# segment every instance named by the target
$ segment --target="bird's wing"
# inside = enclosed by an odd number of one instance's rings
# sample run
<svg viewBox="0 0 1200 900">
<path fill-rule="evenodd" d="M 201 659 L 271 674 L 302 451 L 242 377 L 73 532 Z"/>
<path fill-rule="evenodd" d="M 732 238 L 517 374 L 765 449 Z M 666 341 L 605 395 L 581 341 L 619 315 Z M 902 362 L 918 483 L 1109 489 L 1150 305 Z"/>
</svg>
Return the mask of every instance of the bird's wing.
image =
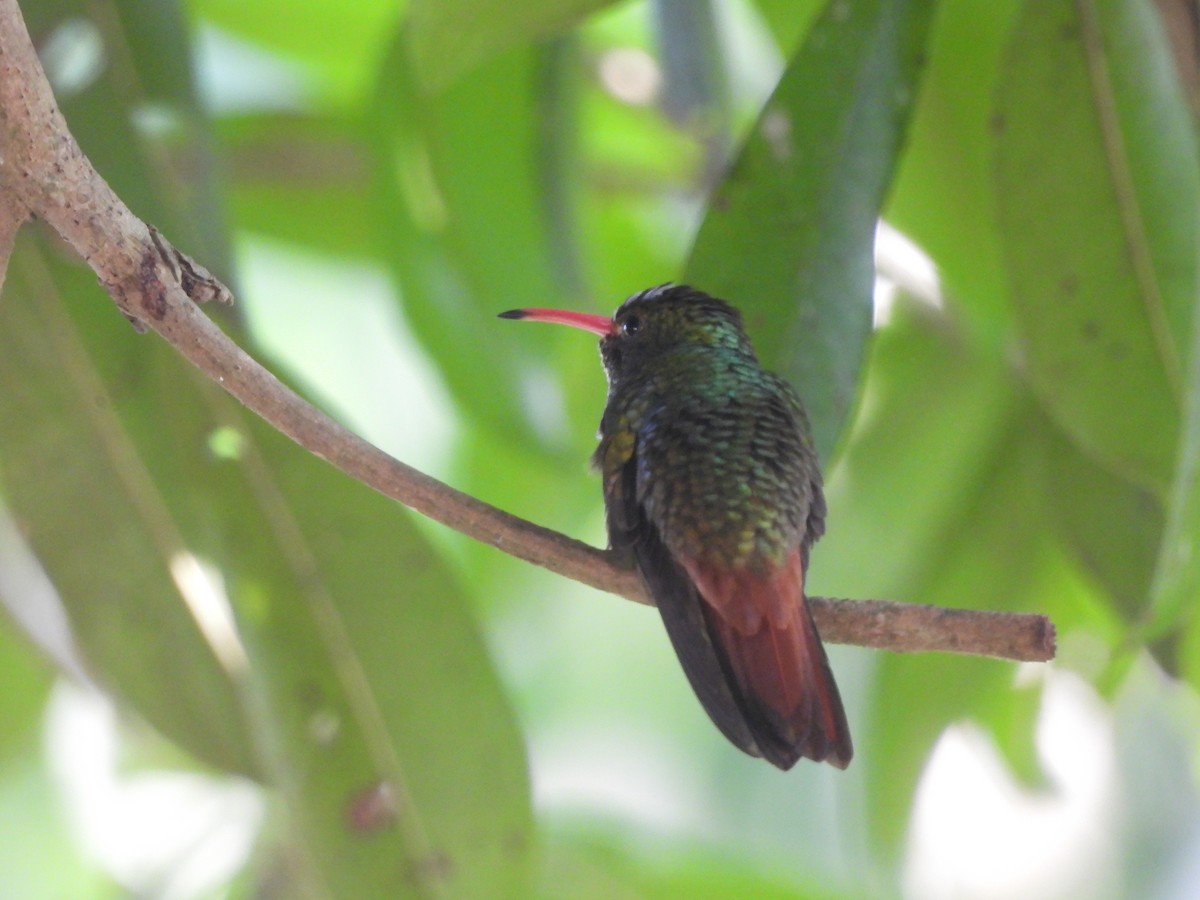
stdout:
<svg viewBox="0 0 1200 900">
<path fill-rule="evenodd" d="M 733 674 L 724 656 L 712 642 L 704 613 L 704 605 L 687 573 L 671 556 L 658 531 L 648 519 L 637 497 L 637 456 L 634 448 L 622 459 L 602 444 L 597 456 L 603 475 L 610 546 L 619 553 L 631 556 L 657 605 L 673 647 L 695 694 L 714 723 L 727 739 L 748 754 L 762 756 L 733 685 Z"/>
</svg>

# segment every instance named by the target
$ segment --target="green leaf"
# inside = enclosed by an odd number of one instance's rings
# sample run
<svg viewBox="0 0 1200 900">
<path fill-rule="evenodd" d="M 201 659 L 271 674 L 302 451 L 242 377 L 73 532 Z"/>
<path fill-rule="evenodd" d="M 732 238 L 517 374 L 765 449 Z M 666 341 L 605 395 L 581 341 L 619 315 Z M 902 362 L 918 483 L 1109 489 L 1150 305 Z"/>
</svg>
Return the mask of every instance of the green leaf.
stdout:
<svg viewBox="0 0 1200 900">
<path fill-rule="evenodd" d="M 1109 602 L 1125 622 L 1131 624 L 1143 619 L 1164 529 L 1163 509 L 1158 499 L 1146 489 L 1104 469 L 1068 439 L 1054 423 L 1047 421 L 1038 430 L 1042 437 L 1039 472 L 1045 496 L 1055 498 L 1046 507 L 1051 521 L 1057 526 L 1063 540 L 1086 571 L 1103 586 Z"/>
<path fill-rule="evenodd" d="M 943 301 L 962 315 L 974 339 L 998 347 L 1008 338 L 1011 325 L 1007 281 L 997 232 L 992 161 L 992 122 L 995 85 L 1003 52 L 1020 3 L 942 3 L 932 35 L 928 66 L 922 80 L 921 101 L 917 108 L 886 213 L 887 221 L 912 239 L 935 260 Z"/>
<path fill-rule="evenodd" d="M 0 613 L 0 682 L 6 687 L 0 694 L 0 767 L 6 765 L 15 757 L 37 743 L 43 709 L 51 686 L 51 674 L 48 667 L 38 660 L 32 646 L 18 637 L 18 627 L 5 613 L 12 613 L 7 609 Z M 6 577 L 0 583 L 0 600 L 6 608 L 22 602 L 22 598 L 12 596 L 10 592 L 20 587 Z M 0 553 L 0 558 L 7 560 L 11 550 L 4 548 Z M 0 542 L 8 537 L 0 532 Z"/>
<path fill-rule="evenodd" d="M 1043 506 L 1038 471 L 1037 409 L 997 352 L 964 342 L 964 331 L 935 311 L 900 303 L 874 343 L 865 402 L 871 409 L 829 482 L 832 528 L 813 553 L 813 591 L 882 597 L 961 608 L 1036 611 L 1054 616 L 1075 598 L 1061 596 L 1067 575 Z M 1032 749 L 1035 703 L 1013 685 L 1014 666 L 1000 661 L 945 654 L 878 655 L 872 687 L 864 699 L 865 712 L 850 714 L 862 752 L 854 764 L 864 766 L 869 834 L 885 858 L 896 858 L 908 822 L 914 789 L 939 735 L 955 721 L 974 720 L 993 731 L 1011 764 L 1030 782 L 1039 777 Z"/>
<path fill-rule="evenodd" d="M 1180 675 L 1194 687 L 1200 684 L 1200 617 L 1192 616 L 1183 626 L 1179 642 L 1179 664 Z"/>
<path fill-rule="evenodd" d="M 884 654 L 880 660 L 863 736 L 877 757 L 871 758 L 866 775 L 870 836 L 885 855 L 894 858 L 901 848 L 918 782 L 938 738 L 952 724 L 969 721 L 979 723 L 999 739 L 1007 760 L 1027 783 L 1043 781 L 1034 747 L 1034 729 L 1040 692 L 1016 687 L 1014 665 L 1003 661 L 941 654 L 906 656 Z M 942 549 L 944 563 L 915 585 L 914 596 L 935 605 L 1006 609 L 1045 609 L 1033 604 L 1045 593 L 1039 590 L 1045 556 L 1039 553 L 1038 536 L 1027 534 L 1012 540 L 1019 514 L 1003 514 L 1015 508 L 1009 490 L 1023 477 L 1018 466 L 1028 460 L 1028 454 L 1018 454 L 1007 468 L 988 479 L 976 507 L 968 507 L 948 522 Z M 997 549 L 995 544 L 1008 538 L 1007 545 Z"/>
<path fill-rule="evenodd" d="M 1193 637 L 1187 643 L 1194 650 L 1200 650 L 1195 635 L 1200 633 L 1200 616 L 1196 615 L 1197 598 L 1200 594 L 1200 554 L 1196 551 L 1200 538 L 1200 316 L 1196 317 L 1187 403 L 1176 472 L 1171 490 L 1166 526 L 1163 532 L 1152 585 L 1151 600 L 1152 618 L 1145 629 L 1148 637 L 1158 636 L 1178 626 L 1186 627 Z M 1189 659 L 1182 669 L 1194 686 L 1200 686 L 1200 654 Z"/>
<path fill-rule="evenodd" d="M 754 5 L 766 26 L 770 29 L 780 49 L 787 55 L 794 49 L 795 45 L 813 18 L 822 9 L 822 4 L 817 0 L 806 0 L 802 3 L 795 0 L 755 0 Z"/>
<path fill-rule="evenodd" d="M 233 272 L 216 177 L 211 127 L 197 98 L 190 62 L 190 36 L 181 10 L 175 0 L 120 0 L 109 15 L 96 15 L 94 8 L 81 0 L 57 0 L 47 4 L 28 4 L 29 26 L 36 45 L 53 38 L 58 44 L 57 62 L 49 66 L 59 104 L 75 137 L 95 167 L 135 213 L 153 223 L 177 245 L 204 262 L 206 267 L 226 279 Z"/>
<path fill-rule="evenodd" d="M 1194 273 L 1191 286 L 1193 311 L 1190 340 L 1188 344 L 1188 373 L 1184 414 L 1175 469 L 1168 499 L 1167 516 L 1151 593 L 1151 618 L 1145 633 L 1152 638 L 1178 626 L 1184 631 L 1185 655 L 1182 671 L 1194 686 L 1200 686 L 1200 646 L 1195 639 L 1200 630 L 1200 616 L 1196 616 L 1197 600 L 1200 595 L 1200 554 L 1196 549 L 1200 539 L 1200 315 L 1195 312 L 1200 306 L 1200 273 Z"/>
<path fill-rule="evenodd" d="M 397 43 L 383 67 L 369 119 L 369 138 L 374 154 L 377 233 L 387 237 L 381 249 L 402 297 L 406 318 L 440 367 L 452 392 L 465 408 L 498 431 L 525 439 L 540 427 L 527 396 L 531 384 L 544 374 L 554 341 L 580 337 L 572 334 L 531 341 L 530 333 L 495 320 L 501 310 L 537 304 L 560 293 L 548 229 L 543 216 L 534 74 L 538 56 L 529 50 L 511 52 L 491 62 L 434 99 L 420 97 L 402 41 Z M 542 435 L 562 442 L 563 435 L 546 433 Z"/>
<path fill-rule="evenodd" d="M 299 63 L 306 69 L 302 74 L 316 76 L 304 85 L 320 94 L 323 100 L 332 100 L 354 109 L 361 101 L 362 92 L 368 89 L 378 67 L 380 58 L 396 26 L 400 4 L 395 0 L 356 0 L 332 4 L 325 0 L 257 0 L 253 4 L 237 0 L 197 0 L 188 6 L 209 23 L 249 41 L 255 49 L 273 51 L 292 63 Z"/>
<path fill-rule="evenodd" d="M 223 119 L 218 130 L 231 168 L 229 202 L 233 227 L 332 256 L 374 259 L 376 252 L 371 205 L 369 201 L 370 170 L 367 151 L 358 139 L 354 120 L 344 116 L 265 113 Z"/>
<path fill-rule="evenodd" d="M 951 4 L 942 8 L 921 103 L 888 217 L 934 256 L 946 302 L 965 315 L 975 339 L 1000 347 L 1010 336 L 1010 320 L 1021 312 L 1011 307 L 997 220 L 998 194 L 1005 193 L 993 168 L 994 143 L 1004 138 L 994 108 L 998 79 L 1024 64 L 1011 63 L 1004 53 L 1019 5 L 994 4 L 978 8 Z M 1131 482 L 1127 471 L 1115 470 L 1111 459 L 1082 446 L 1054 425 L 1036 425 L 1045 438 L 1039 467 L 1046 495 L 1060 498 L 1047 509 L 1068 547 L 1093 579 L 1098 579 L 1127 622 L 1143 614 L 1164 518 L 1161 500 L 1145 485 Z M 1036 170 L 1065 140 L 1060 130 L 1030 131 L 1030 170 Z M 1048 214 L 1039 206 L 1037 212 L 1022 212 L 1010 197 L 1002 198 L 1021 233 L 1026 221 Z M 1086 241 L 1092 232 L 1091 222 L 1077 222 L 1068 243 Z M 1108 380 L 1096 384 L 1102 398 L 1108 397 Z M 1029 315 L 1045 316 L 1043 309 L 1024 306 Z M 1073 154 L 1055 165 L 1074 168 Z M 1092 190 L 1081 177 L 1078 190 Z"/>
<path fill-rule="evenodd" d="M 532 818 L 522 742 L 469 610 L 450 575 L 401 509 L 297 448 L 256 421 L 248 429 L 270 465 L 253 475 L 257 491 L 273 496 L 263 506 L 279 505 L 270 525 L 298 580 L 293 593 L 263 592 L 259 584 L 245 583 L 235 594 L 250 657 L 250 713 L 272 782 L 281 789 L 299 845 L 312 867 L 310 884 L 332 897 L 521 895 L 526 892 L 532 851 Z"/>
<path fill-rule="evenodd" d="M 867 410 L 846 453 L 830 473 L 827 486 L 832 526 L 813 552 L 812 590 L 841 596 L 888 597 L 929 603 L 917 586 L 944 556 L 943 543 L 964 501 L 987 476 L 996 446 L 1004 441 L 1006 431 L 1022 421 L 1019 387 L 994 353 L 986 353 L 964 339 L 963 329 L 937 312 L 901 299 L 873 342 L 864 405 Z M 973 592 L 954 602 L 954 606 L 973 605 Z M 863 548 L 869 548 L 871 565 L 863 566 Z M 1033 521 L 1041 521 L 1041 508 L 1029 513 Z"/>
<path fill-rule="evenodd" d="M 686 847 L 665 840 L 638 840 L 623 830 L 558 826 L 551 831 L 544 895 L 581 900 L 616 898 L 688 898 L 692 900 L 719 900 L 736 897 L 752 897 L 756 900 L 848 900 L 868 894 L 833 884 L 811 872 L 797 872 L 769 865 L 750 865 L 747 859 L 726 855 L 719 846 L 703 846 L 703 842 L 689 841 Z"/>
<path fill-rule="evenodd" d="M 526 45 L 564 31 L 592 12 L 610 4 L 613 0 L 411 0 L 408 16 L 408 31 L 415 71 L 423 86 L 432 93 L 444 88 L 479 64 L 485 62 L 502 51 L 521 45 Z"/>
<path fill-rule="evenodd" d="M 255 771 L 229 675 L 198 627 L 171 567 L 190 546 L 185 533 L 211 529 L 214 495 L 205 495 L 213 466 L 201 433 L 193 446 L 184 440 L 187 429 L 198 425 L 194 375 L 174 353 L 156 340 L 140 339 L 98 290 L 89 270 L 57 260 L 41 246 L 26 237 L 19 242 L 0 309 L 0 382 L 10 386 L 0 394 L 0 420 L 7 422 L 0 472 L 11 510 L 63 599 L 78 647 L 102 683 L 119 692 L 156 727 L 203 760 L 227 770 Z M 156 479 L 155 463 L 173 469 L 177 478 Z M 238 508 L 237 494 L 229 493 L 227 509 Z"/>
<path fill-rule="evenodd" d="M 996 99 L 995 178 L 1001 238 L 1009 269 L 1012 303 L 1025 344 L 1029 376 L 1045 406 L 1077 443 L 1106 467 L 1164 496 L 1174 470 L 1185 391 L 1192 309 L 1197 297 L 1196 252 L 1200 211 L 1200 179 L 1192 121 L 1178 85 L 1168 49 L 1151 5 L 1142 2 L 1050 0 L 1027 4 L 1011 36 Z"/>
<path fill-rule="evenodd" d="M 193 753 L 224 768 L 265 773 L 293 801 L 306 858 L 337 896 L 390 894 L 418 869 L 457 893 L 478 894 L 480 884 L 522 884 L 531 850 L 529 798 L 522 743 L 467 606 L 431 548 L 395 504 L 365 490 L 256 421 L 246 424 L 237 406 L 156 338 L 140 338 L 99 294 L 87 270 L 62 266 L 39 274 L 37 247 L 25 246 L 0 317 L 0 378 L 22 386 L 0 398 L 0 416 L 23 425 L 7 435 L 3 472 L 12 507 L 63 598 L 80 648 L 99 676 L 167 735 Z M 208 565 L 250 628 L 250 675 L 227 640 L 200 631 L 189 609 L 187 578 Z M 374 785 L 393 785 L 399 809 L 394 822 L 385 796 L 381 825 L 372 825 Z M 245 723 L 253 724 L 256 756 L 250 754 Z M 80 302 L 63 307 L 57 286 Z M 243 706 L 246 678 L 256 703 Z M 380 890 L 351 891 L 366 883 Z"/>
<path fill-rule="evenodd" d="M 685 280 L 741 306 L 764 362 L 792 380 L 805 400 L 820 455 L 829 459 L 855 397 L 872 319 L 873 235 L 914 100 L 934 3 L 923 1 L 872 0 L 851 4 L 836 0 L 826 7 L 789 65 L 731 169 L 710 202 L 684 274 Z"/>
</svg>

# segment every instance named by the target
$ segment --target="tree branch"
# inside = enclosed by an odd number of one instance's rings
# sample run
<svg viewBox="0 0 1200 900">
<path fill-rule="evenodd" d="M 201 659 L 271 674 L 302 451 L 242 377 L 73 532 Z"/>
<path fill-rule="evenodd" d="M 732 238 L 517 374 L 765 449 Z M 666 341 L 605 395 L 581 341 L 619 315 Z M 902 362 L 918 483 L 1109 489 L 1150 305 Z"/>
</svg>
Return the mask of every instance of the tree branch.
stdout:
<svg viewBox="0 0 1200 900">
<path fill-rule="evenodd" d="M 651 603 L 636 573 L 617 567 L 605 552 L 523 520 L 462 493 L 394 459 L 348 431 L 292 392 L 234 343 L 198 307 L 196 301 L 232 299 L 225 287 L 131 212 L 93 168 L 68 131 L 31 44 L 16 0 L 0 0 L 0 223 L 22 221 L 27 213 L 45 220 L 87 261 L 122 312 L 135 322 L 152 329 L 238 400 L 300 445 L 370 487 L 451 528 L 509 554 L 591 586 L 644 603 Z M 1040 662 L 1054 657 L 1054 628 L 1045 616 L 960 610 L 882 601 L 856 601 L 813 598 L 813 613 L 826 640 L 905 652 L 940 650 Z M 0 226 L 0 251 L 8 233 Z"/>
</svg>

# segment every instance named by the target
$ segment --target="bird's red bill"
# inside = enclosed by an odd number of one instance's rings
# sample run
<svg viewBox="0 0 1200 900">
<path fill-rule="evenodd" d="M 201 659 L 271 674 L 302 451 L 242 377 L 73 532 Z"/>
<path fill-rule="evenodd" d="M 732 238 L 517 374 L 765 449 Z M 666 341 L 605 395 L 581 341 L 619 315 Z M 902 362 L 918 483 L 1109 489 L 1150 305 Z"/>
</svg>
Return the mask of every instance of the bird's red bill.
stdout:
<svg viewBox="0 0 1200 900">
<path fill-rule="evenodd" d="M 604 336 L 611 334 L 613 329 L 612 320 L 607 316 L 562 310 L 538 308 L 512 310 L 499 314 L 501 318 L 546 322 L 566 325 L 595 333 Z"/>
</svg>

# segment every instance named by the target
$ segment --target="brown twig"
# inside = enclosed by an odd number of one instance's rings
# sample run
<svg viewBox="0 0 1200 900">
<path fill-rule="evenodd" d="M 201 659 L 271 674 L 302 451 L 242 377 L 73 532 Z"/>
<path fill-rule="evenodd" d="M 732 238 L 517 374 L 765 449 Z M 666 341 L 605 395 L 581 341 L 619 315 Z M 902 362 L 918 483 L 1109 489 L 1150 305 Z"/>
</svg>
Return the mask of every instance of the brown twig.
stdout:
<svg viewBox="0 0 1200 900">
<path fill-rule="evenodd" d="M 512 555 L 594 587 L 644 603 L 650 602 L 635 573 L 617 567 L 605 552 L 516 517 L 462 493 L 394 459 L 348 431 L 292 392 L 234 343 L 200 309 L 196 301 L 232 299 L 223 285 L 131 212 L 93 168 L 68 131 L 29 39 L 16 0 L 0 0 L 0 199 L 17 225 L 29 213 L 46 221 L 88 262 L 121 310 L 133 321 L 151 328 L 242 403 L 299 444 L 370 487 L 451 528 Z M 1054 627 L 1044 616 L 959 610 L 883 601 L 813 599 L 814 614 L 826 640 L 905 652 L 950 651 L 1040 662 L 1054 657 Z M 0 246 L 0 267 L 7 263 L 7 246 Z"/>
</svg>

